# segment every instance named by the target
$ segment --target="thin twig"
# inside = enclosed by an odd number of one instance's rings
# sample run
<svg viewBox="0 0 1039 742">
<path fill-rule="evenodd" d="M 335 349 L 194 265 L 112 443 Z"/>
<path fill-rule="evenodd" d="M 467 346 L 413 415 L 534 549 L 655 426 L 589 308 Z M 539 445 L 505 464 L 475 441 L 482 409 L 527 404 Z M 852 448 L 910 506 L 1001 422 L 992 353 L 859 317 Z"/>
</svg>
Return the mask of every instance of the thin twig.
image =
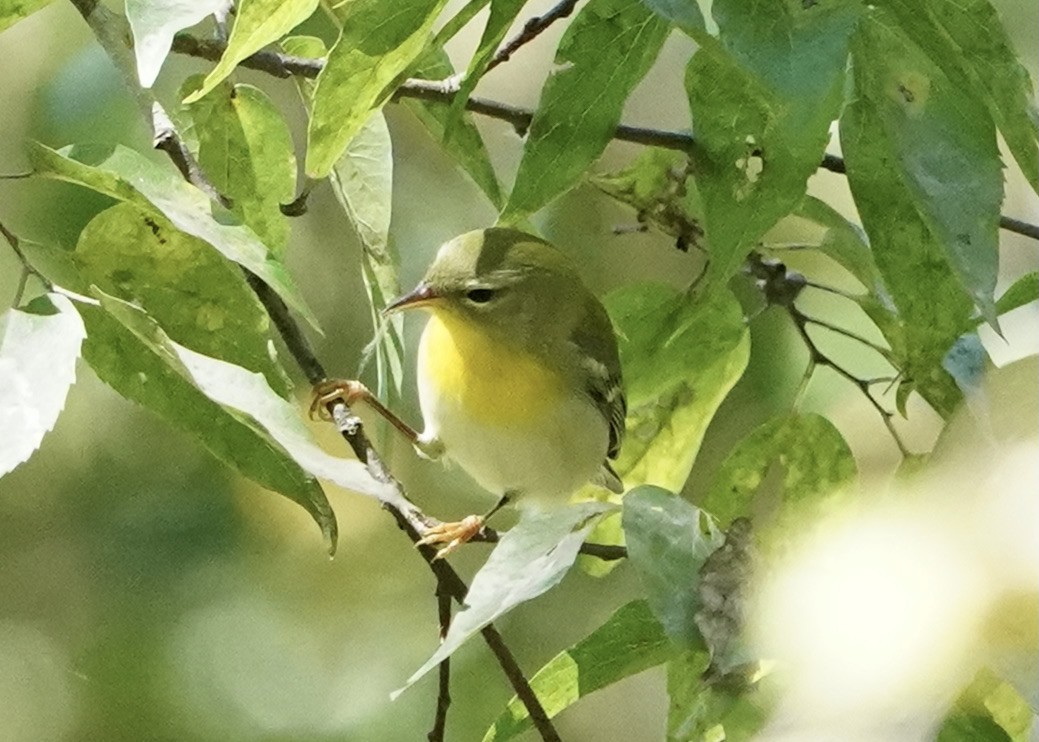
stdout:
<svg viewBox="0 0 1039 742">
<path fill-rule="evenodd" d="M 448 656 L 438 665 L 438 690 L 433 727 L 427 736 L 428 742 L 443 742 L 445 736 L 447 713 L 451 703 L 450 690 L 450 659 Z M 438 612 L 439 637 L 442 644 L 449 630 L 452 616 L 451 597 L 438 582 L 436 593 Z"/>
<path fill-rule="evenodd" d="M 50 287 L 50 282 L 37 270 L 30 263 L 21 247 L 21 239 L 0 221 L 0 233 L 8 243 L 15 254 L 21 265 L 21 274 L 11 304 L 12 308 L 20 306 L 30 275 L 37 278 L 46 286 Z"/>
<path fill-rule="evenodd" d="M 515 52 L 526 44 L 532 41 L 545 30 L 558 20 L 568 17 L 573 11 L 577 4 L 578 0 L 562 0 L 543 15 L 534 17 L 528 20 L 519 34 L 502 46 L 488 64 L 485 70 L 485 74 L 499 65 L 508 61 Z"/>
<path fill-rule="evenodd" d="M 124 80 L 132 92 L 146 118 L 153 127 L 162 126 L 163 139 L 156 144 L 170 156 L 186 179 L 208 192 L 216 193 L 186 147 L 167 117 L 163 122 L 154 113 L 161 108 L 150 93 L 137 85 L 129 50 L 123 40 L 129 38 L 129 30 L 125 18 L 109 11 L 94 0 L 70 0 L 86 21 L 113 62 L 124 74 Z M 340 431 L 354 452 L 377 480 L 394 485 L 397 497 L 393 502 L 384 501 L 383 505 L 413 542 L 419 541 L 428 525 L 418 508 L 410 505 L 403 488 L 384 466 L 360 424 Z M 251 276 L 250 283 L 268 312 L 291 354 L 312 385 L 327 378 L 325 370 L 282 300 L 262 281 Z M 559 737 L 519 665 L 493 625 L 487 625 L 481 633 L 516 693 L 527 708 L 542 738 L 547 742 L 558 742 Z M 418 550 L 438 580 L 438 587 L 461 605 L 469 588 L 447 561 L 435 559 L 435 550 L 424 546 Z M 341 401 L 329 405 L 345 408 Z"/>
<path fill-rule="evenodd" d="M 858 342 L 870 348 L 890 363 L 893 359 L 892 353 L 889 349 L 874 342 L 854 332 L 820 319 L 804 315 L 805 322 L 813 324 Z"/>
<path fill-rule="evenodd" d="M 241 66 L 265 72 L 278 77 L 299 76 L 315 79 L 324 67 L 324 59 L 310 59 L 266 51 L 261 51 L 243 60 Z M 686 133 L 620 124 L 615 130 L 613 139 L 638 144 L 688 152 L 695 144 L 694 136 Z M 468 111 L 510 123 L 521 135 L 528 129 L 533 116 L 532 110 L 478 97 L 470 97 L 465 106 Z M 396 89 L 392 99 L 415 98 L 450 105 L 454 94 L 437 81 L 409 79 Z M 217 41 L 200 39 L 185 33 L 175 35 L 172 48 L 174 52 L 215 61 L 219 60 L 226 46 Z M 999 224 L 1001 229 L 1039 240 L 1039 226 L 1009 216 L 1001 216 Z M 818 168 L 840 174 L 847 173 L 845 161 L 840 156 L 825 154 Z"/>
</svg>

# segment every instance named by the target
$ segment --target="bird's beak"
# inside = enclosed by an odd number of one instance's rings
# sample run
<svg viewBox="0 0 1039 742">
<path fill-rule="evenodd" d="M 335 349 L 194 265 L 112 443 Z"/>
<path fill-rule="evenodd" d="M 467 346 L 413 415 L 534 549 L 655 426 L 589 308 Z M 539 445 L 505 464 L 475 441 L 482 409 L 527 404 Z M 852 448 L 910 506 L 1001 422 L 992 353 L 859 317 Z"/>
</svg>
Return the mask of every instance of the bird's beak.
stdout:
<svg viewBox="0 0 1039 742">
<path fill-rule="evenodd" d="M 428 285 L 424 283 L 420 283 L 416 288 L 392 301 L 383 311 L 383 315 L 388 315 L 401 310 L 421 307 L 426 306 L 440 297 L 438 293 Z"/>
</svg>

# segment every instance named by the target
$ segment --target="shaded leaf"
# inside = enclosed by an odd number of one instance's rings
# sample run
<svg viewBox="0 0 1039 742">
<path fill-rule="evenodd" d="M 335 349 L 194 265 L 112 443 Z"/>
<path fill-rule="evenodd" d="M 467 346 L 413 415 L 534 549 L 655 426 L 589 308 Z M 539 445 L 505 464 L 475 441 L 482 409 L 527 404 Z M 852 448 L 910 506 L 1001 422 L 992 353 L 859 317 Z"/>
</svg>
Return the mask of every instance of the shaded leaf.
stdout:
<svg viewBox="0 0 1039 742">
<path fill-rule="evenodd" d="M 900 30 L 891 15 L 875 7 L 861 23 L 853 48 L 855 94 L 842 119 L 841 135 L 848 167 L 849 182 L 880 267 L 900 309 L 904 298 L 896 286 L 891 263 L 881 255 L 895 249 L 907 251 L 921 261 L 929 251 L 948 263 L 959 286 L 948 287 L 955 294 L 966 293 L 990 322 L 996 321 L 993 295 L 997 279 L 999 209 L 1003 196 L 1001 168 L 994 127 L 986 107 L 958 85 Z M 892 210 L 879 214 L 881 199 L 886 209 L 895 198 L 909 204 L 899 204 L 898 211 L 914 212 L 903 229 L 911 229 L 918 220 L 930 237 L 918 247 L 908 243 L 894 248 L 890 230 L 878 222 L 893 220 Z M 878 185 L 891 180 L 890 189 L 880 191 Z M 916 293 L 922 295 L 920 284 L 914 283 Z M 878 169 L 876 162 L 889 164 Z"/>
<path fill-rule="evenodd" d="M 709 683 L 702 679 L 708 665 L 706 652 L 690 651 L 668 662 L 668 694 L 670 699 L 667 724 L 667 742 L 712 742 L 723 738 L 727 742 L 747 742 L 754 739 L 768 717 L 755 687 L 730 687 L 722 683 Z"/>
<path fill-rule="evenodd" d="M 669 30 L 668 24 L 635 0 L 590 0 L 569 25 L 557 49 L 555 60 L 557 67 L 543 87 L 539 104 L 532 121 L 513 190 L 502 213 L 502 221 L 513 223 L 536 211 L 560 194 L 575 185 L 587 167 L 598 158 L 610 140 L 620 119 L 625 100 L 656 59 Z"/>
<path fill-rule="evenodd" d="M 711 10 L 721 30 L 720 43 L 707 36 L 689 63 L 685 82 L 699 144 L 691 151 L 698 187 L 702 193 L 708 250 L 711 256 L 708 281 L 724 281 L 734 274 L 763 234 L 802 200 L 808 177 L 816 170 L 830 137 L 830 125 L 840 111 L 850 36 L 859 18 L 861 6 L 857 2 L 841 0 L 795 4 L 779 0 L 715 0 Z"/>
<path fill-rule="evenodd" d="M 230 198 L 232 211 L 261 238 L 272 254 L 279 257 L 284 254 L 289 234 L 289 220 L 281 213 L 280 204 L 292 201 L 295 195 L 296 161 L 290 131 L 280 112 L 264 92 L 250 85 L 220 84 L 212 93 L 189 108 L 199 144 L 198 159 L 218 192 Z"/>
<path fill-rule="evenodd" d="M 548 717 L 552 718 L 587 695 L 663 662 L 672 654 L 673 650 L 664 632 L 645 601 L 637 600 L 622 606 L 602 625 L 576 644 L 553 658 L 529 680 Z M 516 696 L 509 701 L 505 711 L 485 734 L 482 742 L 504 742 L 531 728 L 529 713 L 524 704 Z"/>
<path fill-rule="evenodd" d="M 227 0 L 125 0 L 125 13 L 133 34 L 133 45 L 140 84 L 145 88 L 150 88 L 159 74 L 160 69 L 171 48 L 174 35 L 179 31 L 195 25 L 227 5 Z"/>
<path fill-rule="evenodd" d="M 706 26 L 703 13 L 697 0 L 641 0 L 645 5 L 658 15 L 699 40 L 706 32 Z"/>
<path fill-rule="evenodd" d="M 700 571 L 708 557 L 722 544 L 722 537 L 709 518 L 702 515 L 700 510 L 678 496 L 659 487 L 644 485 L 629 492 L 623 500 L 623 525 L 630 561 L 637 571 L 651 607 L 670 639 L 679 646 L 703 648 L 705 644 L 696 622 L 696 614 L 703 606 L 699 591 Z"/>
<path fill-rule="evenodd" d="M 205 79 L 201 87 L 185 99 L 186 103 L 194 102 L 212 90 L 231 73 L 242 60 L 288 33 L 312 14 L 319 4 L 319 0 L 239 0 L 227 47 L 218 63 Z"/>
<path fill-rule="evenodd" d="M 419 56 L 426 47 L 430 30 L 446 0 L 400 0 L 390 3 L 380 0 L 355 0 L 342 7 L 343 31 L 329 53 L 324 67 L 317 80 L 308 132 L 306 168 L 308 176 L 317 178 L 326 176 L 368 118 L 371 111 L 384 103 L 391 92 L 388 88 Z"/>
<path fill-rule="evenodd" d="M 176 427 L 194 436 L 216 458 L 254 481 L 301 504 L 321 527 L 330 551 L 334 551 L 337 533 L 335 516 L 320 486 L 273 441 L 239 416 L 211 400 L 195 385 L 190 374 L 178 357 L 174 344 L 146 314 L 132 305 L 95 289 L 94 293 L 101 299 L 101 306 L 82 306 L 81 313 L 88 332 L 82 353 L 98 377 L 122 396 L 151 410 Z"/>
<path fill-rule="evenodd" d="M 316 318 L 306 305 L 283 265 L 272 258 L 265 247 L 248 227 L 237 224 L 201 191 L 187 183 L 171 169 L 157 165 L 135 152 L 120 145 L 109 147 L 86 147 L 75 145 L 58 151 L 34 142 L 29 147 L 29 157 L 37 174 L 77 183 L 111 196 L 163 214 L 181 231 L 199 238 L 211 245 L 226 258 L 237 263 L 264 281 L 292 308 L 301 314 L 312 326 L 317 327 Z"/>
<path fill-rule="evenodd" d="M 31 302 L 23 309 L 10 309 L 0 315 L 0 477 L 28 459 L 40 445 L 45 435 L 53 428 L 64 405 L 69 388 L 75 380 L 75 368 L 85 334 L 82 320 L 69 299 L 61 294 L 52 293 Z"/>
<path fill-rule="evenodd" d="M 533 599 L 559 583 L 576 558 L 577 552 L 598 516 L 611 507 L 601 503 L 583 503 L 547 512 L 523 510 L 517 525 L 504 534 L 487 561 L 474 578 L 466 597 L 466 607 L 456 615 L 441 645 L 392 697 L 400 694 L 450 655 L 474 634 L 497 618 L 521 603 Z"/>
<path fill-rule="evenodd" d="M 288 397 L 290 386 L 287 376 L 271 354 L 269 346 L 269 317 L 239 270 L 212 251 L 205 242 L 175 229 L 162 215 L 142 210 L 132 203 L 121 203 L 97 214 L 82 231 L 73 258 L 87 280 L 107 293 L 140 306 L 176 341 L 202 352 L 262 373 L 281 396 Z"/>
<path fill-rule="evenodd" d="M 751 579 L 756 557 L 750 521 L 745 518 L 736 518 L 724 535 L 724 542 L 708 556 L 700 570 L 700 579 L 696 589 L 701 605 L 694 616 L 696 626 L 709 651 L 710 663 L 704 674 L 705 681 L 712 683 L 740 683 L 757 667 L 757 662 L 742 641 Z"/>
<path fill-rule="evenodd" d="M 856 464 L 847 443 L 829 420 L 817 414 L 794 414 L 764 423 L 736 445 L 724 461 L 701 505 L 723 525 L 729 525 L 735 518 L 761 515 L 755 512 L 756 497 L 771 494 L 779 500 L 771 505 L 779 513 L 772 513 L 773 521 L 788 514 L 784 512 L 801 504 L 816 501 L 850 482 L 856 474 Z M 771 484 L 777 492 L 761 492 L 763 484 Z"/>
<path fill-rule="evenodd" d="M 30 15 L 49 4 L 53 0 L 3 0 L 0 4 L 0 33 L 24 18 Z"/>
<path fill-rule="evenodd" d="M 331 177 L 334 192 L 361 240 L 363 257 L 363 275 L 376 336 L 375 345 L 379 396 L 385 399 L 387 393 L 400 394 L 403 375 L 403 317 L 399 314 L 384 319 L 381 312 L 400 292 L 397 257 L 390 248 L 389 235 L 392 199 L 393 171 L 392 142 L 382 111 L 375 111 L 351 141 L 343 155 L 334 167 Z"/>
<path fill-rule="evenodd" d="M 882 298 L 887 295 L 880 272 L 875 262 L 864 232 L 861 227 L 849 221 L 829 205 L 813 196 L 806 196 L 794 214 L 799 217 L 810 220 L 825 229 L 818 248 L 820 252 L 829 256 L 849 272 L 871 293 L 876 297 Z"/>
<path fill-rule="evenodd" d="M 1004 137 L 1007 144 L 1033 189 L 1039 191 L 1039 120 L 1030 76 L 1017 57 L 995 9 L 987 0 L 968 0 L 964 2 L 885 0 L 880 5 L 890 10 L 903 30 L 949 77 L 953 85 L 985 104 Z"/>
<path fill-rule="evenodd" d="M 452 157 L 482 191 L 496 208 L 503 206 L 503 198 L 498 180 L 488 154 L 485 143 L 470 114 L 463 111 L 457 119 L 451 122 L 451 135 L 446 137 L 448 125 L 452 115 L 449 107 L 441 104 L 408 98 L 403 101 L 430 133 Z M 432 80 L 442 80 L 453 76 L 455 71 L 446 53 L 441 49 L 435 49 L 426 55 L 412 72 L 416 78 Z"/>
</svg>

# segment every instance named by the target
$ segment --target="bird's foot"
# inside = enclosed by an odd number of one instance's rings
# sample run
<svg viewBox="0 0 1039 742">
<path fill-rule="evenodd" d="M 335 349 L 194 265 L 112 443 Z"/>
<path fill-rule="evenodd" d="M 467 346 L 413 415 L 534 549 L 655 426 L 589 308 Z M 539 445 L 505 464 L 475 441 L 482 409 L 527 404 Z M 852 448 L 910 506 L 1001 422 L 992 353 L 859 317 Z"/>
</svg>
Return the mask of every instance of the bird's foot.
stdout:
<svg viewBox="0 0 1039 742">
<path fill-rule="evenodd" d="M 339 400 L 349 406 L 360 399 L 371 398 L 371 393 L 364 384 L 356 380 L 340 379 L 330 379 L 315 384 L 313 388 L 313 397 L 309 409 L 309 414 L 312 419 L 316 416 L 323 420 L 330 421 L 332 417 L 327 408 L 328 404 Z"/>
<path fill-rule="evenodd" d="M 476 515 L 471 515 L 458 522 L 442 523 L 428 529 L 420 540 L 416 542 L 416 546 L 429 545 L 443 545 L 435 555 L 433 559 L 441 559 L 451 554 L 463 544 L 469 541 L 480 533 L 484 526 L 485 517 Z"/>
</svg>

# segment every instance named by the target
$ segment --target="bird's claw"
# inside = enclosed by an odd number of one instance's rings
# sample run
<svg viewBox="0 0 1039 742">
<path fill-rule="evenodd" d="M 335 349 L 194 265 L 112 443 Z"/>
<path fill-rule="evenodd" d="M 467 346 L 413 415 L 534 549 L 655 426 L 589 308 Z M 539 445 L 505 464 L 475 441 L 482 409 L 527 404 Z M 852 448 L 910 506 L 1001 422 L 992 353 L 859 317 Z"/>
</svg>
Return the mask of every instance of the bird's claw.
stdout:
<svg viewBox="0 0 1039 742">
<path fill-rule="evenodd" d="M 416 542 L 416 547 L 427 545 L 443 545 L 434 556 L 434 560 L 442 559 L 454 552 L 463 544 L 469 541 L 482 531 L 485 520 L 483 516 L 471 515 L 458 522 L 442 523 L 427 529 L 421 539 Z"/>
<path fill-rule="evenodd" d="M 371 395 L 366 386 L 359 381 L 344 379 L 330 379 L 315 384 L 313 388 L 313 395 L 309 410 L 309 414 L 312 420 L 316 417 L 326 421 L 331 421 L 332 417 L 327 408 L 328 403 L 339 401 L 344 403 L 349 407 L 357 400 Z"/>
</svg>

